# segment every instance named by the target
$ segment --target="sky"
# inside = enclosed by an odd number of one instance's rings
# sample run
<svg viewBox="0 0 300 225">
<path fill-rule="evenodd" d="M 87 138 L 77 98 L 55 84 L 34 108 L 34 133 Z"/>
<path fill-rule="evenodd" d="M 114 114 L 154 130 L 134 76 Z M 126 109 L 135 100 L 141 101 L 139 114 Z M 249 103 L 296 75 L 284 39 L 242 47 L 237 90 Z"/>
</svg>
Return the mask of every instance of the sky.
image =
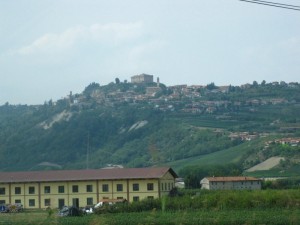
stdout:
<svg viewBox="0 0 300 225">
<path fill-rule="evenodd" d="M 237 0 L 77 0 L 0 0 L 0 104 L 41 104 L 51 99 L 55 102 L 71 93 L 81 93 L 90 83 L 94 82 L 105 85 L 119 78 L 121 82 L 125 80 L 130 81 L 131 76 L 144 73 L 153 75 L 155 80 L 158 76 L 161 82 L 168 86 L 181 84 L 194 85 L 205 85 L 213 82 L 217 85 L 239 85 L 255 81 L 259 83 L 264 80 L 268 83 L 273 81 L 300 82 L 300 11 L 290 10 L 249 3 Z M 300 5 L 300 0 L 273 0 L 287 4 Z"/>
</svg>

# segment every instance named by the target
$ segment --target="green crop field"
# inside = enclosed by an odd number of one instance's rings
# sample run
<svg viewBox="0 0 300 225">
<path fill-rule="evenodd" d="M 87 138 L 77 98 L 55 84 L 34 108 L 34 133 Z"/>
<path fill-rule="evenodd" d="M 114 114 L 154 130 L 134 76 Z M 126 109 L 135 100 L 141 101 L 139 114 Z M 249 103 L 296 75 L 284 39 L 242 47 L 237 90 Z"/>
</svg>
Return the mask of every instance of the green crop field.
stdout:
<svg viewBox="0 0 300 225">
<path fill-rule="evenodd" d="M 174 161 L 167 164 L 170 166 L 177 171 L 178 171 L 184 167 L 188 166 L 199 165 L 206 165 L 210 164 L 211 165 L 215 164 L 222 165 L 230 163 L 238 163 L 241 158 L 250 145 L 249 143 L 246 143 L 241 146 L 237 146 L 233 147 L 220 151 L 200 156 L 193 157 L 181 160 Z"/>
<path fill-rule="evenodd" d="M 71 217 L 61 218 L 54 215 L 49 217 L 46 212 L 36 212 L 12 214 L 0 214 L 0 224 L 11 225 L 89 225 L 130 225 L 163 224 L 161 225 L 172 224 L 176 225 L 183 224 L 196 224 L 201 225 L 211 224 L 236 225 L 245 224 L 249 225 L 260 224 L 281 225 L 285 224 L 296 225 L 300 223 L 300 209 L 295 209 L 291 210 L 287 209 L 282 210 L 280 209 L 264 209 L 262 210 L 223 210 L 219 211 L 211 210 L 188 210 L 173 212 L 162 212 L 158 211 L 127 213 L 119 213 L 95 215 L 91 215 L 79 217 Z"/>
<path fill-rule="evenodd" d="M 231 225 L 252 225 L 256 224 L 273 225 L 296 225 L 300 224 L 300 211 L 299 207 L 300 199 L 300 194 L 299 189 L 295 190 L 292 189 L 288 190 L 272 190 L 250 191 L 214 191 L 194 190 L 184 191 L 184 196 L 170 197 L 166 197 L 161 199 L 149 200 L 145 200 L 115 207 L 103 209 L 95 214 L 77 217 L 59 217 L 56 210 L 27 211 L 19 213 L 0 213 L 0 224 L 11 225 L 68 225 L 129 225 L 172 224 L 176 225 L 191 224 L 207 224 L 212 225 L 216 224 Z M 193 195 L 191 191 L 195 191 L 199 194 Z"/>
</svg>

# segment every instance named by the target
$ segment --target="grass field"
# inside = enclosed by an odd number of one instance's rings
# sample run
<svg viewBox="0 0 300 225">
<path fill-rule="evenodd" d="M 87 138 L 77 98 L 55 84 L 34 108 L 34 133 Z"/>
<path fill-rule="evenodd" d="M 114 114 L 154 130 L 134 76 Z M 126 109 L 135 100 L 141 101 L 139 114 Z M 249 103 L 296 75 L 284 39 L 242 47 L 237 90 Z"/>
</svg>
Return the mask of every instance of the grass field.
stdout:
<svg viewBox="0 0 300 225">
<path fill-rule="evenodd" d="M 281 225 L 286 224 L 295 225 L 300 223 L 300 209 L 293 210 L 285 209 L 265 209 L 263 210 L 220 210 L 222 211 L 206 210 L 197 211 L 195 210 L 171 212 L 165 212 L 155 211 L 135 213 L 117 213 L 111 214 L 91 215 L 79 217 L 72 217 L 60 218 L 55 215 L 50 216 L 45 212 L 32 212 L 13 214 L 0 214 L 0 224 L 11 225 L 93 225 L 133 225 L 160 224 L 164 225 L 168 224 L 173 225 L 186 224 L 211 225 L 215 224 L 232 225 L 238 225 L 242 224 L 249 225 L 260 224 Z"/>
<path fill-rule="evenodd" d="M 240 225 L 269 224 L 282 225 L 287 224 L 296 225 L 300 224 L 300 194 L 299 189 L 246 191 L 210 191 L 209 190 L 185 190 L 181 196 L 150 200 L 144 200 L 116 207 L 103 209 L 94 214 L 78 217 L 59 217 L 56 210 L 44 211 L 46 210 L 26 211 L 19 213 L 0 213 L 0 224 L 9 225 L 84 225 L 150 225 L 163 224 L 177 225 L 190 224 L 207 224 L 212 225 L 216 224 L 231 225 Z M 197 191 L 197 194 L 192 194 L 192 191 Z"/>
<path fill-rule="evenodd" d="M 268 170 L 257 171 L 249 172 L 245 172 L 244 174 L 248 176 L 263 177 L 299 177 L 300 165 L 294 165 L 290 167 L 285 169 L 280 169 L 276 168 Z"/>
</svg>

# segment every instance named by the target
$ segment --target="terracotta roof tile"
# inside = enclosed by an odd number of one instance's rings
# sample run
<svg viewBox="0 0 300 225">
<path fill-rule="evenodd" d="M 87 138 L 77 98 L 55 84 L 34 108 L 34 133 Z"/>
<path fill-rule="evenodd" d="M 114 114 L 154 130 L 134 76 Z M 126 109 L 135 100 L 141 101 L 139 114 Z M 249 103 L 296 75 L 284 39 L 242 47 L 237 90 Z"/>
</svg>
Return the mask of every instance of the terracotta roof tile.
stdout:
<svg viewBox="0 0 300 225">
<path fill-rule="evenodd" d="M 13 172 L 0 172 L 0 183 L 32 182 L 67 181 L 95 180 L 106 180 L 129 179 L 145 179 L 160 178 L 169 172 L 177 179 L 177 174 L 170 168 L 164 167 L 162 168 L 124 168 L 108 169 L 74 170 L 61 170 L 47 171 Z"/>
</svg>

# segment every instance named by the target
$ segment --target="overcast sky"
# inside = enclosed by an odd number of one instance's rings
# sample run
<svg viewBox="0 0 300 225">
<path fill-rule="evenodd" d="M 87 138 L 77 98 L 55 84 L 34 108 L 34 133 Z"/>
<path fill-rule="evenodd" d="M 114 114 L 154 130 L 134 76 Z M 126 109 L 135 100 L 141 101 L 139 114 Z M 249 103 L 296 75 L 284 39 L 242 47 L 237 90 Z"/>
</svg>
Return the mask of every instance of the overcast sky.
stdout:
<svg viewBox="0 0 300 225">
<path fill-rule="evenodd" d="M 51 99 L 55 101 L 65 96 L 71 92 L 80 94 L 89 83 L 96 82 L 103 86 L 114 81 L 117 76 L 122 82 L 134 75 L 144 73 L 151 74 L 167 86 L 179 84 L 207 84 L 213 82 L 217 85 L 237 85 L 265 80 L 269 82 L 275 81 L 300 82 L 300 11 L 289 10 L 248 3 L 236 0 L 71 0 L 0 0 L 0 106 L 6 102 L 13 104 L 41 104 Z M 275 0 L 288 4 L 300 5 L 300 0 Z"/>
</svg>

